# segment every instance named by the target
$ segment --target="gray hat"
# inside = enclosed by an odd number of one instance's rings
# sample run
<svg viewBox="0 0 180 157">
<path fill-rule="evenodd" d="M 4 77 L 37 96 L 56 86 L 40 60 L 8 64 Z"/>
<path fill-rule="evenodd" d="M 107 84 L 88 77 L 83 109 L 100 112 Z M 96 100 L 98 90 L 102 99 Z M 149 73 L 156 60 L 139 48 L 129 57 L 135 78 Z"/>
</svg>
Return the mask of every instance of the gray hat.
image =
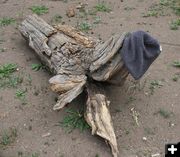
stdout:
<svg viewBox="0 0 180 157">
<path fill-rule="evenodd" d="M 149 67 L 158 56 L 160 54 L 161 50 L 161 48 L 158 41 L 152 37 L 147 33 L 143 31 L 136 31 L 138 32 L 129 33 L 125 38 L 123 42 L 122 48 L 120 49 L 123 60 L 129 72 L 135 79 L 139 79 L 148 69 Z"/>
</svg>

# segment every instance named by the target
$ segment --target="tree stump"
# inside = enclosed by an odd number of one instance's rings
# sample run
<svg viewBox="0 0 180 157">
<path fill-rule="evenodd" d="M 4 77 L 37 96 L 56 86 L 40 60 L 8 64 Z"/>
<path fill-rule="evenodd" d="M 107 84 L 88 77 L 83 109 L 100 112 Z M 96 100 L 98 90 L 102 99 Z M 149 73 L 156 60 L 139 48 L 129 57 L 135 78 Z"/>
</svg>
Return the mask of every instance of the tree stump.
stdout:
<svg viewBox="0 0 180 157">
<path fill-rule="evenodd" d="M 55 110 L 59 110 L 78 96 L 83 90 L 87 90 L 88 98 L 86 104 L 87 105 L 85 115 L 85 119 L 92 128 L 92 134 L 96 134 L 108 141 L 111 147 L 113 156 L 118 157 L 118 150 L 116 138 L 109 110 L 109 106 L 110 102 L 103 93 L 101 88 L 96 85 L 100 82 L 107 82 L 113 84 L 122 84 L 125 80 L 129 73 L 123 62 L 119 51 L 122 45 L 122 43 L 127 33 L 125 33 L 113 36 L 105 42 L 99 40 L 91 37 L 88 37 L 81 32 L 70 26 L 62 25 L 51 26 L 36 15 L 31 15 L 24 20 L 19 27 L 19 29 L 24 38 L 29 42 L 29 46 L 34 50 L 44 64 L 48 66 L 52 73 L 56 75 L 49 80 L 51 89 L 59 95 L 58 100 L 53 109 Z"/>
</svg>

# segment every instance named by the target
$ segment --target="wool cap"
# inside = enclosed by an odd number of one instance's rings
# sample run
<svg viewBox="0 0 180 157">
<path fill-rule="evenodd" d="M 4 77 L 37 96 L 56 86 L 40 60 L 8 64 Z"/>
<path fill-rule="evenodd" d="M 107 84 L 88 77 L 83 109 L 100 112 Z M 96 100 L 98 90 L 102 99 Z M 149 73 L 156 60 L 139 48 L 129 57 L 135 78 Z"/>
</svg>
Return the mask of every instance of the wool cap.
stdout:
<svg viewBox="0 0 180 157">
<path fill-rule="evenodd" d="M 136 80 L 143 76 L 153 62 L 159 55 L 161 51 L 160 45 L 158 41 L 152 37 L 147 33 L 143 31 L 138 31 L 131 33 L 127 34 L 123 42 L 122 48 L 120 49 L 120 53 L 124 62 L 125 65 L 129 72 Z"/>
</svg>

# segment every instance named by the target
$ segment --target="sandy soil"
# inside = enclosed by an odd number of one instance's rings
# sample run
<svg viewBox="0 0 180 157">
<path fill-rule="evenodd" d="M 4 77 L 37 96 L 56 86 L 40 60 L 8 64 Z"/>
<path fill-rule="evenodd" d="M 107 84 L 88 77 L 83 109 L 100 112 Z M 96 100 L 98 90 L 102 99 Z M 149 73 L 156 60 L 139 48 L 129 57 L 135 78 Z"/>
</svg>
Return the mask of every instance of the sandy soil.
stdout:
<svg viewBox="0 0 180 157">
<path fill-rule="evenodd" d="M 98 12 L 97 14 L 101 19 L 101 23 L 97 24 L 93 24 L 93 28 L 89 32 L 89 34 L 105 40 L 113 34 L 119 32 L 141 30 L 147 31 L 161 42 L 163 48 L 163 52 L 140 81 L 140 83 L 134 82 L 132 78 L 128 79 L 123 87 L 117 87 L 111 86 L 107 87 L 107 94 L 111 102 L 111 111 L 113 119 L 115 131 L 117 136 L 120 153 L 119 157 L 149 157 L 155 153 L 159 157 L 164 155 L 164 147 L 166 143 L 174 143 L 180 141 L 180 79 L 176 82 L 172 80 L 173 76 L 180 71 L 171 65 L 173 61 L 180 59 L 180 30 L 173 31 L 168 27 L 171 20 L 178 18 L 172 13 L 167 16 L 151 17 L 145 18 L 141 15 L 147 12 L 148 8 L 153 4 L 158 2 L 158 0 L 126 0 L 122 1 L 118 0 L 108 0 L 106 1 L 112 10 L 110 13 Z M 76 0 L 70 1 L 66 3 L 61 0 L 0 0 L 0 18 L 5 17 L 11 17 L 16 19 L 17 23 L 4 27 L 0 27 L 0 39 L 5 41 L 0 44 L 0 48 L 5 48 L 5 52 L 0 52 L 0 64 L 10 63 L 14 63 L 18 64 L 19 71 L 15 75 L 21 75 L 24 81 L 15 88 L 0 88 L 0 137 L 2 138 L 4 132 L 12 128 L 16 128 L 17 132 L 17 136 L 14 142 L 4 147 L 0 147 L 0 157 L 98 157 L 111 157 L 111 153 L 110 149 L 102 139 L 96 136 L 92 136 L 90 130 L 86 130 L 82 134 L 78 129 L 68 134 L 63 127 L 57 126 L 58 122 L 62 120 L 65 114 L 65 109 L 58 112 L 51 110 L 56 98 L 56 94 L 52 93 L 48 85 L 48 79 L 52 76 L 46 70 L 34 71 L 30 68 L 33 63 L 40 63 L 38 59 L 34 54 L 33 50 L 30 49 L 17 30 L 17 25 L 27 15 L 32 13 L 29 8 L 34 5 L 46 5 L 49 9 L 49 13 L 40 16 L 50 23 L 53 16 L 57 14 L 62 15 L 62 21 L 69 25 L 76 26 L 78 22 L 86 21 L 78 16 L 78 10 L 76 10 L 76 16 L 71 18 L 66 17 L 66 9 L 70 6 L 76 7 L 80 1 Z M 22 105 L 22 101 L 18 100 L 14 95 L 18 89 L 27 89 L 26 96 L 26 105 Z M 77 99 L 67 106 L 67 108 L 77 108 L 83 105 L 83 94 Z M 152 95 L 150 87 L 153 80 L 160 81 L 163 86 L 155 88 Z M 96 5 L 98 1 L 94 0 L 81 1 L 88 4 L 85 8 L 91 8 Z M 132 107 L 139 115 L 138 117 L 139 127 L 135 122 L 132 115 Z M 88 22 L 92 24 L 94 20 L 93 16 L 88 15 Z M 32 79 L 31 85 L 27 82 L 29 74 Z M 50 136 L 44 137 L 48 132 Z M 163 112 L 169 116 L 164 116 Z"/>
</svg>

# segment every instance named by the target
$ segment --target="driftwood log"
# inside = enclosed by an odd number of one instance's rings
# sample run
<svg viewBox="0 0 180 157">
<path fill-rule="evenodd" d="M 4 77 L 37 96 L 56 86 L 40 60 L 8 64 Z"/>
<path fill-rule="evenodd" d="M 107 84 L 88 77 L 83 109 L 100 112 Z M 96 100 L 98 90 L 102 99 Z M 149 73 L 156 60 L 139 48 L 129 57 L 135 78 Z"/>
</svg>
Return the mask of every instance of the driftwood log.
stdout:
<svg viewBox="0 0 180 157">
<path fill-rule="evenodd" d="M 55 110 L 59 110 L 78 96 L 83 90 L 87 90 L 88 98 L 86 104 L 85 119 L 92 129 L 92 134 L 96 134 L 107 140 L 111 147 L 113 156 L 118 157 L 118 148 L 111 117 L 109 110 L 110 100 L 109 102 L 101 90 L 103 90 L 98 86 L 99 82 L 107 82 L 113 84 L 122 84 L 128 75 L 128 71 L 125 67 L 120 55 L 120 50 L 124 38 L 126 34 L 125 33 L 113 36 L 105 42 L 99 40 L 91 37 L 87 37 L 86 35 L 72 27 L 65 25 L 61 25 L 51 26 L 36 15 L 31 15 L 24 20 L 19 27 L 21 33 L 29 43 L 29 45 L 37 54 L 43 63 L 49 67 L 49 68 L 55 76 L 49 79 L 51 89 L 59 95 L 58 100 L 53 109 Z"/>
</svg>

